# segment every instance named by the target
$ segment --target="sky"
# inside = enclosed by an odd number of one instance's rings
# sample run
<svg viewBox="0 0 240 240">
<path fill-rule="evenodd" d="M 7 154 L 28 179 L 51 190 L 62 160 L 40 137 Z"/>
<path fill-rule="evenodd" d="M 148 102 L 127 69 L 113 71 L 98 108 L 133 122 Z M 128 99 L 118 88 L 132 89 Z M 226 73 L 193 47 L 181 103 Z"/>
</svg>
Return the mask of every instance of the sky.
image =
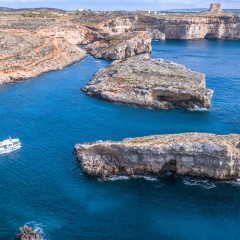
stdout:
<svg viewBox="0 0 240 240">
<path fill-rule="evenodd" d="M 240 9 L 240 0 L 216 0 L 218 1 L 210 0 L 0 0 L 0 6 L 4 7 L 15 8 L 43 7 L 50 7 L 69 10 L 83 9 L 102 10 L 166 10 L 170 9 L 195 8 L 208 8 L 211 2 L 215 2 L 222 3 L 222 7 L 226 9 L 233 8 Z"/>
</svg>

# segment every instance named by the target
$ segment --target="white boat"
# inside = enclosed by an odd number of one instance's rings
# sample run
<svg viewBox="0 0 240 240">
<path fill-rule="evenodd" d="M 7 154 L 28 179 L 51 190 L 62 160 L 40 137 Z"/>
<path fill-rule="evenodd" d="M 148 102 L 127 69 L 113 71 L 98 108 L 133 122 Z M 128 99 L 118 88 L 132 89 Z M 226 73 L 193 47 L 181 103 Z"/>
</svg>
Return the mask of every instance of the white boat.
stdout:
<svg viewBox="0 0 240 240">
<path fill-rule="evenodd" d="M 0 155 L 3 154 L 9 153 L 19 149 L 21 148 L 21 143 L 19 139 L 11 139 L 11 137 L 8 139 L 4 140 L 1 142 L 0 143 Z"/>
</svg>

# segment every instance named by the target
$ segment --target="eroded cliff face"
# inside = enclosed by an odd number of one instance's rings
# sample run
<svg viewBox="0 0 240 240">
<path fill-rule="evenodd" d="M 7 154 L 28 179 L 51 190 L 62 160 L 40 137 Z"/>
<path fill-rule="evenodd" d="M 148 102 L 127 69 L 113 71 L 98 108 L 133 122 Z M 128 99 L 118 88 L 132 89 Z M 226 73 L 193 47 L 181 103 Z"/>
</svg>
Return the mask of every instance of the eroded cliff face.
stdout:
<svg viewBox="0 0 240 240">
<path fill-rule="evenodd" d="M 175 107 L 179 107 L 187 109 L 191 108 L 200 107 L 209 108 L 213 91 L 206 88 L 205 78 L 204 74 L 197 73 L 190 70 L 181 65 L 159 59 L 150 59 L 149 54 L 142 54 L 144 55 L 135 56 L 122 61 L 115 61 L 109 66 L 97 72 L 89 83 L 81 89 L 84 91 L 90 96 L 97 97 L 112 102 L 138 106 L 156 109 L 169 109 Z"/>
<path fill-rule="evenodd" d="M 224 13 L 218 14 L 209 14 L 189 14 L 177 16 L 146 16 L 146 20 L 149 26 L 149 30 L 153 35 L 153 39 L 158 39 L 162 40 L 169 39 L 202 39 L 206 38 L 219 39 L 240 39 L 240 16 L 235 14 L 228 14 Z"/>
<path fill-rule="evenodd" d="M 125 15 L 121 16 L 118 16 L 108 19 L 102 21 L 98 26 L 98 28 L 102 29 L 105 31 L 106 31 L 111 34 L 120 34 L 133 31 L 133 24 L 135 21 L 135 17 L 132 15 L 123 16 Z"/>
<path fill-rule="evenodd" d="M 64 38 L 68 41 L 73 44 L 88 44 L 94 41 L 102 39 L 102 37 L 98 32 L 94 31 L 91 30 L 86 27 L 77 25 L 78 24 L 67 24 L 63 25 L 55 26 L 38 30 L 37 33 L 41 34 L 41 35 L 53 37 L 57 38 L 60 37 Z"/>
<path fill-rule="evenodd" d="M 143 174 L 147 173 L 156 174 L 166 171 L 175 171 L 177 174 L 207 177 L 215 179 L 236 179 L 240 177 L 240 134 L 224 135 L 218 135 L 202 133 L 184 133 L 186 134 L 164 135 L 158 135 L 139 138 L 126 139 L 120 142 L 106 141 L 100 141 L 92 143 L 80 144 L 75 144 L 75 151 L 82 168 L 83 172 L 94 176 L 107 177 L 115 175 L 126 175 Z"/>
<path fill-rule="evenodd" d="M 96 58 L 101 58 L 109 60 L 125 59 L 133 56 L 145 53 L 151 53 L 152 48 L 151 47 L 151 35 L 147 32 L 136 32 L 132 33 L 127 33 L 110 36 L 101 41 L 97 41 L 93 43 L 88 45 L 86 48 L 87 51 Z"/>
</svg>

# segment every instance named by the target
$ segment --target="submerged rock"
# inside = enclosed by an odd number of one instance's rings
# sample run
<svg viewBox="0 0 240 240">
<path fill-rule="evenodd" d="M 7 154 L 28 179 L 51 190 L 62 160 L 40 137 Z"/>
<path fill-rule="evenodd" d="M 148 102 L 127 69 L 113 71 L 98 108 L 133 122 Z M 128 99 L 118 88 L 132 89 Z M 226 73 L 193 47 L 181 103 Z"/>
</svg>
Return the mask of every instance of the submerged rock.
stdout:
<svg viewBox="0 0 240 240">
<path fill-rule="evenodd" d="M 94 75 L 92 80 L 84 87 L 81 89 L 84 91 L 90 96 L 96 97 L 113 102 L 145 107 L 156 109 L 169 109 L 175 106 L 187 109 L 189 108 L 200 107 L 209 108 L 213 91 L 206 88 L 205 78 L 204 74 L 194 72 L 181 65 L 159 59 L 150 59 L 149 55 L 144 54 L 139 56 L 131 57 L 124 61 L 115 61 L 109 66 L 99 71 Z"/>
<path fill-rule="evenodd" d="M 138 138 L 126 139 L 120 142 L 106 141 L 100 141 L 92 143 L 80 144 L 75 144 L 75 151 L 78 159 L 84 172 L 91 175 L 105 177 L 116 175 L 129 175 L 150 173 L 157 174 L 164 171 L 174 171 L 178 174 L 206 177 L 217 179 L 236 179 L 240 177 L 240 134 L 224 135 L 218 135 L 202 133 L 184 133 L 186 134 L 162 135 L 158 135 Z"/>
<path fill-rule="evenodd" d="M 37 231 L 33 231 L 31 227 L 25 225 L 22 227 L 20 227 L 20 234 L 17 235 L 16 239 L 25 240 L 42 240 L 42 237 L 41 237 L 39 232 Z"/>
<path fill-rule="evenodd" d="M 101 41 L 97 41 L 93 43 L 88 45 L 86 48 L 87 51 L 96 58 L 101 58 L 109 60 L 125 59 L 126 58 L 145 53 L 151 53 L 152 48 L 151 47 L 151 35 L 147 32 L 135 32 L 133 33 L 127 33 L 110 36 L 104 40 Z"/>
</svg>

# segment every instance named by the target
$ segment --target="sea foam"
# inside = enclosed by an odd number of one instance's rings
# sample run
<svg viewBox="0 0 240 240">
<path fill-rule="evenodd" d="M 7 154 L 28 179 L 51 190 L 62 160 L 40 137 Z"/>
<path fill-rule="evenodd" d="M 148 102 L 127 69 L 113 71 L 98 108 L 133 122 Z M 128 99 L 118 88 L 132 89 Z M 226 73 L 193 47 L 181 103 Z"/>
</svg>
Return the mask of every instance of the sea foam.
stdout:
<svg viewBox="0 0 240 240">
<path fill-rule="evenodd" d="M 203 107 L 195 106 L 192 108 L 187 109 L 190 111 L 201 112 L 206 112 L 210 110 L 206 108 Z"/>
<path fill-rule="evenodd" d="M 206 179 L 196 179 L 188 177 L 184 177 L 186 178 L 183 178 L 183 182 L 185 185 L 192 186 L 198 186 L 204 189 L 211 189 L 216 188 L 216 185 L 214 184 L 215 183 Z"/>
<path fill-rule="evenodd" d="M 135 175 L 131 176 L 122 175 L 118 176 L 112 176 L 106 179 L 100 178 L 98 178 L 98 181 L 124 181 L 134 179 L 143 179 L 147 181 L 157 181 L 157 177 L 155 177 L 148 175 Z"/>
<path fill-rule="evenodd" d="M 33 221 L 25 223 L 25 225 L 30 226 L 34 232 L 38 232 L 40 236 L 42 239 L 43 240 L 49 240 L 48 236 L 46 236 L 46 234 L 44 232 L 43 228 L 47 226 L 42 224 L 43 223 L 37 223 L 36 221 Z"/>
</svg>

